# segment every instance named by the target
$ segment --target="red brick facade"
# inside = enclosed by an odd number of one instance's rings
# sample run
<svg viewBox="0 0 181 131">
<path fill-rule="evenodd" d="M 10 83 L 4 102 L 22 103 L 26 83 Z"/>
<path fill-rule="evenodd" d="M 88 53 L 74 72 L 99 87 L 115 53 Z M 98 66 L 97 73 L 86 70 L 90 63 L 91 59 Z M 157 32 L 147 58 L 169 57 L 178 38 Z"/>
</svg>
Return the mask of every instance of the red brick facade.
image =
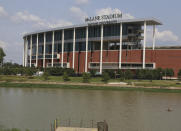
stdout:
<svg viewBox="0 0 181 131">
<path fill-rule="evenodd" d="M 165 68 L 170 68 L 174 69 L 175 76 L 176 76 L 180 68 L 181 70 L 181 49 L 164 49 L 148 50 L 147 48 L 146 53 L 146 63 L 155 63 L 155 67 L 158 68 L 160 67 L 164 69 Z M 122 62 L 125 63 L 142 63 L 142 50 L 123 50 L 122 53 Z M 75 52 L 75 63 L 74 68 L 75 66 L 75 72 L 77 72 L 81 73 L 85 71 L 85 56 L 86 56 L 85 52 Z M 117 51 L 103 51 L 103 62 L 119 62 L 119 51 L 115 50 Z M 89 63 L 91 62 L 95 62 L 99 63 L 100 61 L 100 51 L 95 51 L 91 52 L 88 52 L 88 62 L 87 67 L 89 71 Z M 73 60 L 73 54 L 72 52 L 68 54 L 68 53 L 65 52 L 64 55 L 64 61 L 65 63 L 69 62 L 70 64 L 70 68 L 72 68 Z M 42 68 L 43 62 L 42 58 L 41 60 L 38 60 L 38 66 Z M 54 62 L 61 62 L 61 55 L 60 53 L 60 58 L 56 59 L 54 59 Z M 51 59 L 47 59 L 45 63 L 51 63 Z M 34 63 L 37 61 L 33 60 L 32 59 L 32 63 Z M 68 56 L 69 54 L 69 58 Z"/>
</svg>

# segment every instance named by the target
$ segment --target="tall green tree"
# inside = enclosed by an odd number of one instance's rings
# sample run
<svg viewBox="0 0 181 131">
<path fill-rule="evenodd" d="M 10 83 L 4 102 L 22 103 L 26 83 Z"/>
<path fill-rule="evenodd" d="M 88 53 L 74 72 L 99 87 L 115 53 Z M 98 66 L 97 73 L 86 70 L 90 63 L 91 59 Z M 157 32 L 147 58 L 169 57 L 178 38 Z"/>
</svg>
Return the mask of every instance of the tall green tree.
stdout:
<svg viewBox="0 0 181 131">
<path fill-rule="evenodd" d="M 4 58 L 6 55 L 3 49 L 3 48 L 0 47 L 0 65 L 2 66 L 4 59 Z"/>
<path fill-rule="evenodd" d="M 181 79 L 181 68 L 178 72 L 178 77 L 180 81 Z"/>
</svg>

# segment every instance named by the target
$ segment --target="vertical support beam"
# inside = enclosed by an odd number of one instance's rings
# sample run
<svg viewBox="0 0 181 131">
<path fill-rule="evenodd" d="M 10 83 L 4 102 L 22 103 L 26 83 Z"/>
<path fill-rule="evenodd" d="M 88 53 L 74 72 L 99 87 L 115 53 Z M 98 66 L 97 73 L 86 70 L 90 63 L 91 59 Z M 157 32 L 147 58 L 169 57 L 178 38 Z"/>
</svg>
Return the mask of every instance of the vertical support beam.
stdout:
<svg viewBox="0 0 181 131">
<path fill-rule="evenodd" d="M 146 25 L 146 20 L 144 23 L 144 37 L 143 50 L 143 69 L 145 69 L 145 55 L 146 41 L 146 30 L 147 32 Z"/>
<path fill-rule="evenodd" d="M 27 37 L 28 37 L 27 35 L 25 42 L 26 40 L 25 45 L 25 67 L 27 67 L 28 59 L 28 46 Z"/>
<path fill-rule="evenodd" d="M 32 36 L 31 34 L 30 47 L 30 67 L 32 67 Z"/>
<path fill-rule="evenodd" d="M 64 56 L 64 30 L 62 30 L 62 49 L 61 62 L 61 66 L 63 69 Z"/>
<path fill-rule="evenodd" d="M 119 69 L 121 69 L 122 59 L 122 32 L 123 26 L 122 28 L 122 23 L 120 23 L 120 43 L 119 56 Z"/>
<path fill-rule="evenodd" d="M 101 26 L 101 44 L 100 57 L 100 74 L 102 74 L 102 63 L 103 57 L 102 59 L 103 53 L 103 23 Z"/>
<path fill-rule="evenodd" d="M 45 61 L 46 57 L 45 59 L 46 55 L 46 33 L 44 33 L 44 46 L 43 59 L 43 68 L 45 68 Z"/>
<path fill-rule="evenodd" d="M 51 65 L 53 68 L 54 62 L 54 34 L 55 32 L 53 30 L 52 35 L 52 60 Z"/>
<path fill-rule="evenodd" d="M 73 36 L 73 58 L 72 67 L 74 70 L 75 60 L 75 29 L 74 27 Z"/>
<path fill-rule="evenodd" d="M 85 72 L 87 72 L 88 58 L 88 25 L 86 28 L 86 50 L 85 63 Z"/>
<path fill-rule="evenodd" d="M 36 67 L 38 67 L 38 46 L 39 48 L 38 43 L 38 39 L 39 35 L 37 33 L 37 37 L 36 50 Z"/>
<path fill-rule="evenodd" d="M 24 41 L 23 54 L 23 67 L 25 67 L 25 39 L 24 37 Z"/>
<path fill-rule="evenodd" d="M 155 45 L 156 33 L 156 27 L 157 26 L 153 25 L 153 50 L 155 50 Z"/>
</svg>

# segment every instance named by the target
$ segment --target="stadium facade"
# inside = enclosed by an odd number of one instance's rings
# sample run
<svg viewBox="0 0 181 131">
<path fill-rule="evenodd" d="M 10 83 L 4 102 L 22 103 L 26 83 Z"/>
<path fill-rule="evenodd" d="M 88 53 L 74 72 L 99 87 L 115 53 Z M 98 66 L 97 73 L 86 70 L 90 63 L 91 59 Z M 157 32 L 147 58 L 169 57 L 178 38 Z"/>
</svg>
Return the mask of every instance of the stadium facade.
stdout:
<svg viewBox="0 0 181 131">
<path fill-rule="evenodd" d="M 86 24 L 57 28 L 29 33 L 24 35 L 24 49 L 23 66 L 28 67 L 55 67 L 70 68 L 74 69 L 76 73 L 88 72 L 93 69 L 102 74 L 103 70 L 110 69 L 116 70 L 119 69 L 130 69 L 134 70 L 139 69 L 153 69 L 161 67 L 162 68 L 173 68 L 176 75 L 181 66 L 179 62 L 181 59 L 181 49 L 155 49 L 155 41 L 156 35 L 155 31 L 157 26 L 162 25 L 160 21 L 154 18 L 146 19 L 130 19 L 126 20 L 117 18 L 119 15 L 114 14 L 109 18 L 110 15 L 104 18 L 100 16 L 90 18 L 86 18 Z M 152 48 L 146 48 L 147 30 L 148 25 L 153 27 L 153 39 Z M 104 20 L 100 20 L 101 17 Z"/>
</svg>

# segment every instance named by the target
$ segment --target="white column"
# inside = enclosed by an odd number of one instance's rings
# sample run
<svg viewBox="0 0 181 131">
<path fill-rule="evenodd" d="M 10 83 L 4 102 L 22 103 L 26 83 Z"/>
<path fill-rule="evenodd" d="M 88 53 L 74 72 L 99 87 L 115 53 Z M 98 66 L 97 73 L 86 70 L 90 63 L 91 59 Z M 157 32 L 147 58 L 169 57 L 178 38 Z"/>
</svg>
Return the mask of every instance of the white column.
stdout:
<svg viewBox="0 0 181 131">
<path fill-rule="evenodd" d="M 87 66 L 88 62 L 87 64 L 88 58 L 88 25 L 86 28 L 86 50 L 85 63 L 85 72 L 87 72 Z"/>
<path fill-rule="evenodd" d="M 46 33 L 44 33 L 44 46 L 43 59 L 43 68 L 45 68 L 45 61 L 46 57 L 45 59 L 46 55 Z"/>
<path fill-rule="evenodd" d="M 54 60 L 54 32 L 53 30 L 52 37 L 52 61 L 51 65 L 53 68 Z"/>
<path fill-rule="evenodd" d="M 145 69 L 145 55 L 146 41 L 146 20 L 144 23 L 144 37 L 143 50 L 143 69 Z"/>
<path fill-rule="evenodd" d="M 100 74 L 102 74 L 102 61 L 103 57 L 102 59 L 103 53 L 103 23 L 101 26 L 101 44 L 100 57 Z"/>
<path fill-rule="evenodd" d="M 63 69 L 64 56 L 64 30 L 62 30 L 62 49 L 61 62 L 61 66 Z"/>
<path fill-rule="evenodd" d="M 25 67 L 27 67 L 28 59 L 28 46 L 27 37 L 28 37 L 27 35 L 25 42 L 26 40 L 25 45 Z"/>
<path fill-rule="evenodd" d="M 121 69 L 122 59 L 122 23 L 120 23 L 120 44 L 119 57 L 119 69 Z"/>
<path fill-rule="evenodd" d="M 25 65 L 25 39 L 24 37 L 24 41 L 23 54 L 23 68 Z"/>
<path fill-rule="evenodd" d="M 37 37 L 36 50 L 36 67 L 38 67 L 38 39 L 39 35 L 37 33 Z"/>
<path fill-rule="evenodd" d="M 156 34 L 155 29 L 156 31 L 156 27 L 157 26 L 153 25 L 153 51 L 155 48 L 155 42 Z"/>
<path fill-rule="evenodd" d="M 72 67 L 74 70 L 75 60 L 75 29 L 74 27 L 73 36 L 73 60 Z"/>
<path fill-rule="evenodd" d="M 32 67 L 32 36 L 31 34 L 30 45 L 30 67 Z"/>
</svg>

